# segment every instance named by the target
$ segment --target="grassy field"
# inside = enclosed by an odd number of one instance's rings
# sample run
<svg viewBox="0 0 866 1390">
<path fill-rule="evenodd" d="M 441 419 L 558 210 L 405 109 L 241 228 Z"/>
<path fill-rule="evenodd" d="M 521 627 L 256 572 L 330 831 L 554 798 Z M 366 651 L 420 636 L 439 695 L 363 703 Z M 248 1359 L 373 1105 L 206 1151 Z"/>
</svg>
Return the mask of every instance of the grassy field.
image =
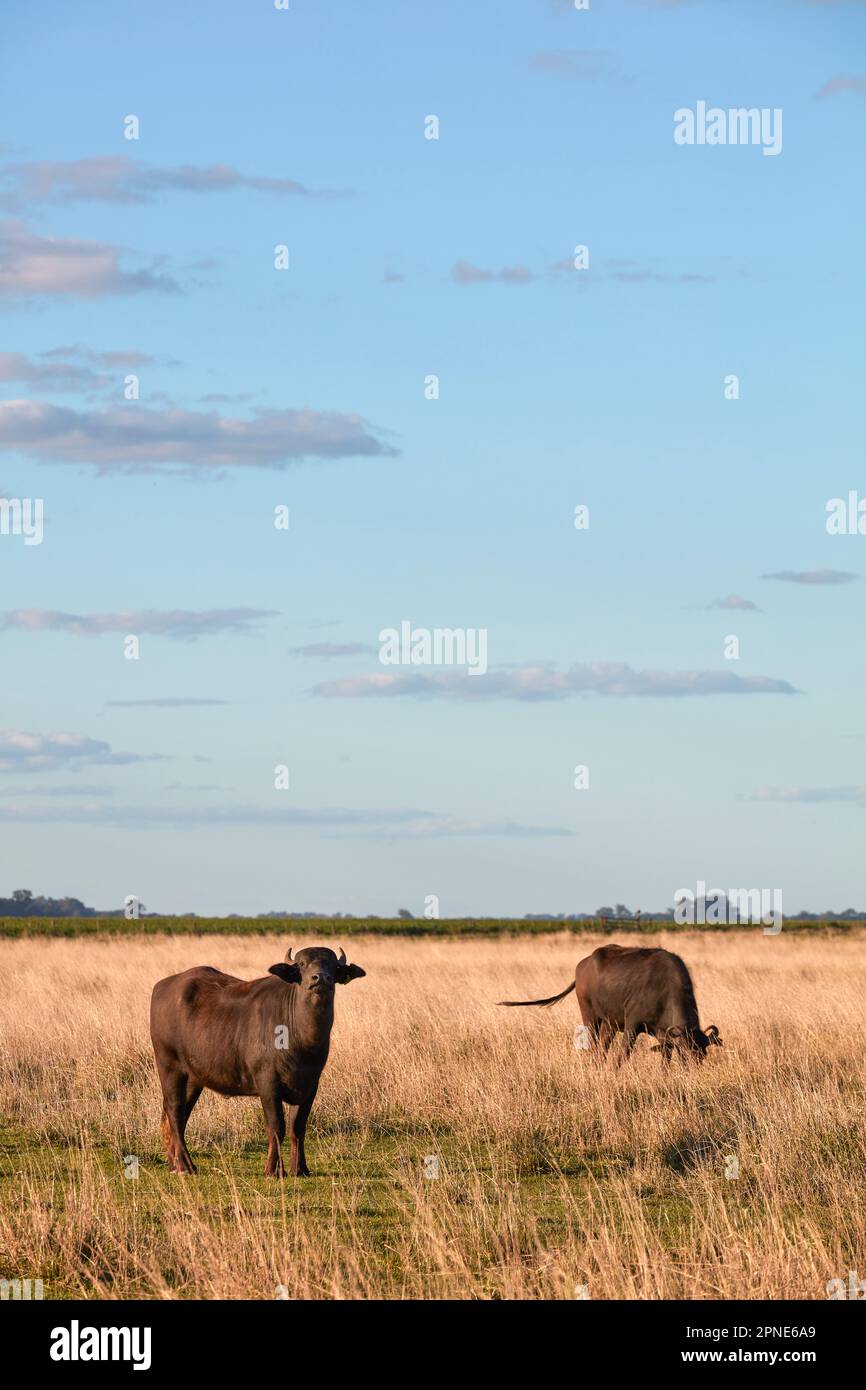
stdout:
<svg viewBox="0 0 866 1390">
<path fill-rule="evenodd" d="M 560 934 L 502 939 L 355 938 L 349 954 L 369 975 L 339 992 L 332 1053 L 312 1116 L 307 1148 L 313 1178 L 275 1182 L 264 1179 L 264 1129 L 258 1101 L 202 1096 L 186 1136 L 200 1176 L 184 1179 L 167 1174 L 159 1134 L 161 1103 L 147 1034 L 147 1004 L 156 978 L 204 962 L 252 979 L 292 946 L 339 940 L 323 932 L 304 938 L 284 926 L 280 943 L 253 936 L 94 936 L 77 940 L 30 938 L 0 941 L 0 1278 L 43 1278 L 46 1297 L 263 1298 L 572 1298 L 585 1286 L 591 1298 L 825 1298 L 827 1281 L 866 1268 L 866 1117 L 866 934 L 679 933 L 657 939 L 681 953 L 693 971 L 703 1023 L 717 1023 L 725 1042 L 701 1068 L 664 1067 L 643 1038 L 627 1067 L 600 1066 L 573 1046 L 577 1014 L 572 997 L 550 1010 L 499 1010 L 495 1000 L 547 995 L 568 983 L 576 960 L 601 940 Z M 124 1156 L 138 1157 L 138 1178 L 124 1178 Z M 424 1159 L 438 1157 L 440 1178 L 424 1178 Z"/>
</svg>

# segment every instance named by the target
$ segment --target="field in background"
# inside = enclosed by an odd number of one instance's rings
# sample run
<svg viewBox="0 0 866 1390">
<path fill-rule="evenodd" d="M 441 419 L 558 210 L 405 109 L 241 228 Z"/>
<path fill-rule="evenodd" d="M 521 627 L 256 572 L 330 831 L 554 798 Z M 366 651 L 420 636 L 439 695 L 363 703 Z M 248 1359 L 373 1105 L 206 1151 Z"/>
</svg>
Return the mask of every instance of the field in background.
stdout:
<svg viewBox="0 0 866 1390">
<path fill-rule="evenodd" d="M 590 918 L 583 920 L 467 918 L 440 919 L 362 918 L 209 918 L 153 915 L 130 921 L 118 916 L 92 917 L 0 917 L 0 938 L 123 935 L 213 935 L 236 936 L 317 934 L 321 937 L 333 935 L 351 937 L 362 935 L 442 938 L 447 937 L 550 935 L 566 932 L 573 935 L 668 934 L 699 930 L 712 932 L 741 931 L 739 924 L 720 924 L 698 928 L 661 921 L 607 918 Z M 855 919 L 824 920 L 788 918 L 784 924 L 784 931 L 837 932 L 863 931 L 866 924 Z"/>
<path fill-rule="evenodd" d="M 681 952 L 693 971 L 703 1023 L 717 1023 L 726 1044 L 702 1068 L 664 1067 L 642 1038 L 627 1068 L 599 1067 L 572 1042 L 578 1017 L 572 996 L 552 1010 L 499 1010 L 495 1000 L 544 996 L 566 986 L 576 961 L 601 940 L 560 934 L 502 940 L 358 937 L 346 949 L 369 975 L 339 991 L 332 1052 L 311 1120 L 307 1148 L 313 1179 L 264 1180 L 264 1129 L 258 1101 L 202 1096 L 186 1136 L 200 1176 L 184 1179 L 166 1173 L 159 1132 L 161 1104 L 147 1033 L 148 998 L 156 978 L 204 962 L 252 979 L 293 946 L 340 940 L 321 923 L 306 937 L 280 922 L 281 942 L 255 937 L 132 936 L 0 941 L 0 1278 L 43 1278 L 46 1297 L 275 1298 L 282 1285 L 291 1298 L 573 1298 L 583 1285 L 591 1298 L 825 1298 L 828 1280 L 866 1269 L 866 1119 L 866 933 L 764 936 L 760 931 L 675 933 L 653 941 Z M 424 1178 L 424 1159 L 438 1157 L 440 1178 Z M 126 1155 L 138 1157 L 139 1177 L 124 1178 Z"/>
</svg>

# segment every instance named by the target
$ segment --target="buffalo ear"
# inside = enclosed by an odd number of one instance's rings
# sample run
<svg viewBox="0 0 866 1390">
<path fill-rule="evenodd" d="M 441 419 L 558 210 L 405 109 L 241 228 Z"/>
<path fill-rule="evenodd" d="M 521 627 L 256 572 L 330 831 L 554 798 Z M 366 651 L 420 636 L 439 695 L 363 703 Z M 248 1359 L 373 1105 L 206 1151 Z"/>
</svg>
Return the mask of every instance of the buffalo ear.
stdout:
<svg viewBox="0 0 866 1390">
<path fill-rule="evenodd" d="M 355 964 L 344 965 L 342 964 L 338 967 L 337 982 L 343 984 L 347 984 L 353 979 L 365 977 L 367 972 Z"/>
<path fill-rule="evenodd" d="M 717 1025 L 710 1025 L 704 1030 L 707 1036 L 709 1043 L 718 1046 L 723 1046 L 722 1040 L 719 1035 L 719 1031 Z"/>
<path fill-rule="evenodd" d="M 301 983 L 301 973 L 299 967 L 294 964 L 281 963 L 270 966 L 268 971 L 288 983 Z"/>
</svg>

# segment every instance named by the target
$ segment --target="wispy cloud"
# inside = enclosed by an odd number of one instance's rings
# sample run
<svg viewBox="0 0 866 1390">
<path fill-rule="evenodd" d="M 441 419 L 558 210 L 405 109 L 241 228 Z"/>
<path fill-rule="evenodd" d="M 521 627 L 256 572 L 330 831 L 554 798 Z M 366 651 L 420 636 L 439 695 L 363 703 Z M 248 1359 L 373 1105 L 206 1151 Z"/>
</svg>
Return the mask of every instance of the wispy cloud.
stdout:
<svg viewBox="0 0 866 1390">
<path fill-rule="evenodd" d="M 816 94 L 816 99 L 821 100 L 846 92 L 863 93 L 866 89 L 866 81 L 861 77 L 849 75 L 836 75 L 826 81 Z"/>
<path fill-rule="evenodd" d="M 177 782 L 171 784 L 167 784 L 165 789 L 172 792 L 176 791 L 211 792 L 231 790 L 219 784 L 189 784 Z"/>
<path fill-rule="evenodd" d="M 725 671 L 638 671 L 623 663 L 600 663 L 589 665 L 579 664 L 561 672 L 551 664 L 528 665 L 491 672 L 481 676 L 469 676 L 461 670 L 382 672 L 354 677 L 345 677 L 313 686 L 314 695 L 335 698 L 376 698 L 416 696 L 467 701 L 494 699 L 526 701 L 553 701 L 584 694 L 620 697 L 688 697 L 714 695 L 781 694 L 789 695 L 799 693 L 787 681 L 761 676 L 748 677 Z"/>
<path fill-rule="evenodd" d="M 515 265 L 496 270 L 485 269 L 465 260 L 458 260 L 453 265 L 450 273 L 453 281 L 458 284 L 463 285 L 486 283 L 497 281 L 514 285 L 525 284 L 539 277 L 523 265 Z"/>
<path fill-rule="evenodd" d="M 359 414 L 307 409 L 259 410 L 247 419 L 222 416 L 217 411 L 199 412 L 182 409 L 152 409 L 142 405 L 104 410 L 80 410 L 27 399 L 0 403 L 0 451 L 15 451 L 44 462 L 91 465 L 101 473 L 148 472 L 197 469 L 220 470 L 235 466 L 279 468 L 302 459 L 395 456 L 397 451 L 375 435 Z"/>
<path fill-rule="evenodd" d="M 350 838 L 474 838 L 478 837 L 543 838 L 572 836 L 574 832 L 564 827 L 524 824 L 506 819 L 494 820 L 465 819 L 446 813 L 412 809 L 298 808 L 235 805 L 182 807 L 170 805 L 150 807 L 137 804 L 112 806 L 55 804 L 29 807 L 23 799 L 19 805 L 0 807 L 0 821 L 80 823 L 134 829 L 188 828 L 202 826 L 213 828 L 246 826 L 321 830 Z"/>
<path fill-rule="evenodd" d="M 833 787 L 799 787 L 787 789 L 762 788 L 747 799 L 757 802 L 774 802 L 815 804 L 841 802 L 866 803 L 866 784 L 859 785 L 845 785 Z"/>
<path fill-rule="evenodd" d="M 78 202 L 99 202 L 125 205 L 151 203 L 164 193 L 206 194 L 238 190 L 256 191 L 284 196 L 336 196 L 332 189 L 318 193 L 294 179 L 248 175 L 229 165 L 219 164 L 206 166 L 186 165 L 171 167 L 152 166 L 125 155 L 87 157 L 71 161 L 45 161 L 8 164 L 0 170 L 0 207 L 12 211 L 39 204 L 65 205 Z"/>
<path fill-rule="evenodd" d="M 21 384 L 51 391 L 87 392 L 102 388 L 108 380 L 106 376 L 78 363 L 51 361 L 36 362 L 19 353 L 0 352 L 0 381 Z"/>
<path fill-rule="evenodd" d="M 226 632 L 244 633 L 253 630 L 261 620 L 278 615 L 276 611 L 246 607 L 233 609 L 191 610 L 130 610 L 111 613 L 81 614 L 41 609 L 19 609 L 0 614 L 0 630 L 18 630 L 30 632 L 59 632 L 78 637 L 90 637 L 119 632 L 141 635 L 145 634 L 165 636 L 176 640 L 193 641 L 202 636 Z"/>
<path fill-rule="evenodd" d="M 757 611 L 761 611 L 754 602 L 736 594 L 730 594 L 723 598 L 716 599 L 707 605 L 707 610 Z"/>
<path fill-rule="evenodd" d="M 117 349 L 105 351 L 94 350 L 80 345 L 64 345 L 39 353 L 40 357 L 48 359 L 73 359 L 93 363 L 105 368 L 131 368 L 154 364 L 157 360 L 150 355 L 135 349 Z M 167 365 L 179 365 L 172 361 Z"/>
<path fill-rule="evenodd" d="M 14 383 L 48 391 L 92 393 L 117 382 L 117 374 L 125 370 L 153 364 L 155 360 L 146 354 L 132 349 L 103 352 L 97 352 L 75 347 L 51 349 L 38 355 L 36 360 L 18 352 L 0 352 L 0 382 Z"/>
<path fill-rule="evenodd" d="M 636 284 L 707 284 L 714 283 L 718 277 L 697 272 L 667 272 L 629 260 L 609 262 L 605 277 L 619 283 Z"/>
<path fill-rule="evenodd" d="M 26 787 L 10 785 L 0 786 L 0 797 L 12 797 L 20 799 L 63 798 L 113 797 L 116 793 L 116 789 L 107 785 L 75 783 L 71 785 L 60 785 L 52 781 L 49 785 Z M 63 768 L 64 772 L 69 768 Z"/>
<path fill-rule="evenodd" d="M 633 261 L 608 261 L 603 270 L 575 271 L 574 258 L 568 257 L 552 263 L 538 272 L 523 264 L 517 264 L 497 269 L 486 268 L 465 259 L 459 259 L 451 266 L 450 279 L 461 287 L 494 283 L 521 285 L 547 280 L 566 281 L 585 287 L 591 283 L 604 281 L 637 284 L 687 284 L 700 285 L 714 283 L 717 276 L 694 272 L 663 272 Z"/>
<path fill-rule="evenodd" d="M 529 60 L 530 70 L 541 74 L 583 81 L 594 81 L 609 75 L 609 64 L 608 53 L 600 50 L 555 49 L 536 52 Z"/>
<path fill-rule="evenodd" d="M 529 839 L 571 837 L 576 833 L 568 828 L 542 825 L 537 826 L 506 820 L 473 820 L 453 816 L 429 814 L 423 815 L 398 827 L 373 827 L 368 830 L 353 832 L 352 838 L 424 838 L 474 838 L 478 837 L 521 838 Z"/>
<path fill-rule="evenodd" d="M 828 569 L 812 571 L 784 571 L 765 573 L 760 578 L 767 580 L 773 580 L 806 585 L 838 585 L 850 583 L 859 579 L 859 575 L 853 572 Z"/>
<path fill-rule="evenodd" d="M 228 701 L 222 699 L 190 697 L 162 697 L 158 698 L 133 700 L 114 700 L 106 701 L 106 707 L 125 708 L 139 708 L 143 707 L 156 708 L 192 708 L 228 705 Z"/>
<path fill-rule="evenodd" d="M 330 659 L 362 654 L 371 654 L 379 650 L 371 644 L 356 642 L 344 643 L 316 643 L 290 648 L 290 654 L 296 657 Z"/>
<path fill-rule="evenodd" d="M 123 765 L 137 762 L 162 760 L 163 754 L 141 755 L 129 752 L 114 752 L 108 742 L 73 733 L 36 734 L 28 732 L 0 731 L 0 772 L 35 772 L 76 769 L 83 766 L 100 765 Z"/>
<path fill-rule="evenodd" d="M 202 403 L 225 404 L 244 403 L 249 401 L 254 398 L 253 393 L 245 392 L 234 393 L 216 392 L 203 395 L 199 398 Z"/>
<path fill-rule="evenodd" d="M 25 301 L 46 296 L 90 300 L 108 296 L 145 292 L 173 293 L 179 291 L 179 285 L 156 264 L 134 271 L 122 270 L 120 262 L 125 250 L 117 246 L 89 240 L 39 236 L 20 221 L 0 222 L 0 296 L 13 300 Z"/>
</svg>

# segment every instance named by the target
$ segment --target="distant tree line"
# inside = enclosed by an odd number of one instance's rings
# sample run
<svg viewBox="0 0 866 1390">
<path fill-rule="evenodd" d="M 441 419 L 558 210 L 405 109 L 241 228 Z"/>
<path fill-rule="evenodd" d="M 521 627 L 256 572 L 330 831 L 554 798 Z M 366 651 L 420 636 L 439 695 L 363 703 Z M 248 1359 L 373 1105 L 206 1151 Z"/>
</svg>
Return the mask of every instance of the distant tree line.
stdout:
<svg viewBox="0 0 866 1390">
<path fill-rule="evenodd" d="M 99 910 L 89 907 L 75 897 L 53 898 L 33 895 L 30 890 L 15 890 L 10 898 L 0 898 L 0 917 L 123 917 L 123 909 Z M 512 918 L 499 918 L 495 920 L 554 921 L 570 922 L 609 919 L 616 921 L 661 922 L 674 919 L 673 908 L 659 912 L 632 910 L 618 902 L 614 907 L 604 906 L 591 913 L 528 913 Z M 255 915 L 260 919 L 288 918 L 295 919 L 335 919 L 377 921 L 383 920 L 379 914 L 324 913 L 320 912 L 294 912 L 279 910 Z M 839 913 L 829 910 L 817 913 L 805 911 L 784 914 L 794 920 L 814 920 L 866 919 L 866 911 L 847 908 Z M 402 907 L 396 915 L 402 920 L 415 920 L 413 913 Z M 222 915 L 228 918 L 246 918 L 250 914 L 229 912 Z M 472 914 L 473 919 L 479 921 L 494 920 L 489 915 Z M 162 914 L 196 919 L 196 913 Z M 714 900 L 708 897 L 706 904 Z"/>
<path fill-rule="evenodd" d="M 74 897 L 66 897 L 58 899 L 41 896 L 34 897 L 30 890 L 15 890 L 10 898 L 0 898 L 0 916 L 13 917 L 89 917 L 97 915 L 94 909 L 90 908 Z"/>
</svg>

